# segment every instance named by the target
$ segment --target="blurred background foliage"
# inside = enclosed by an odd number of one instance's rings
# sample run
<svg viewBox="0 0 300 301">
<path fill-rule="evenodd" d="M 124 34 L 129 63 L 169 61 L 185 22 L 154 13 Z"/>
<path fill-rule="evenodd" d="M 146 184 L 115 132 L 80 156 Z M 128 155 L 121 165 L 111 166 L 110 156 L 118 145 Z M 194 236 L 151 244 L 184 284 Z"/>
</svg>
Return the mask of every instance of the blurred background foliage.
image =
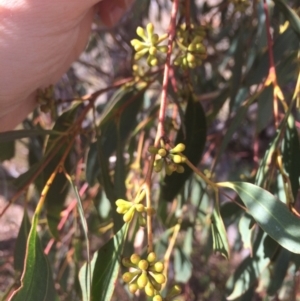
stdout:
<svg viewBox="0 0 300 301">
<path fill-rule="evenodd" d="M 5 300 L 20 284 L 27 249 L 25 281 L 33 281 L 33 287 L 23 286 L 23 291 L 11 300 L 26 300 L 21 296 L 30 295 L 33 300 L 88 300 L 89 292 L 85 291 L 83 282 L 89 277 L 88 269 L 79 272 L 84 262 L 94 256 L 94 271 L 103 280 L 99 286 L 92 286 L 91 300 L 124 300 L 147 300 L 143 294 L 132 296 L 118 276 L 118 268 L 110 265 L 112 259 L 107 252 L 116 252 L 115 259 L 132 254 L 133 250 L 142 254 L 146 252 L 144 231 L 138 227 L 129 228 L 126 242 L 122 242 L 123 218 L 115 212 L 115 199 L 134 196 L 144 178 L 149 160 L 148 148 L 155 138 L 162 80 L 162 65 L 152 68 L 151 82 L 146 85 L 122 85 L 133 78 L 134 53 L 130 41 L 136 37 L 136 28 L 152 21 L 156 32 L 163 33 L 168 30 L 172 0 L 138 0 L 117 26 L 109 30 L 94 22 L 88 47 L 53 90 L 40 94 L 47 102 L 27 118 L 17 131 L 0 134 L 1 183 L 0 256 L 0 296 Z M 201 65 L 183 72 L 175 66 L 168 90 L 169 103 L 165 121 L 168 137 L 173 144 L 184 141 L 186 145 L 186 157 L 209 177 L 217 181 L 245 181 L 261 186 L 290 206 L 286 191 L 288 185 L 293 202 L 292 207 L 296 211 L 300 209 L 299 188 L 300 163 L 299 128 L 299 49 L 300 25 L 298 1 L 275 0 L 266 2 L 273 41 L 272 49 L 278 84 L 284 96 L 284 102 L 279 102 L 278 118 L 284 123 L 276 124 L 273 116 L 274 86 L 266 82 L 269 72 L 269 57 L 265 13 L 262 1 L 224 0 L 180 0 L 182 14 L 178 21 L 183 21 L 186 4 L 190 4 L 190 16 L 193 23 L 201 26 L 205 33 L 204 44 L 207 54 Z M 169 283 L 180 283 L 182 289 L 181 300 L 225 300 L 230 294 L 231 300 L 300 300 L 299 256 L 281 247 L 256 225 L 252 217 L 237 205 L 241 200 L 230 192 L 220 196 L 220 213 L 226 228 L 230 251 L 226 259 L 222 237 L 216 247 L 220 229 L 212 220 L 220 215 L 214 212 L 214 193 L 202 179 L 187 168 L 185 173 L 169 176 L 153 175 L 152 196 L 157 211 L 153 231 L 156 252 L 161 259 L 168 251 Z M 37 213 L 36 206 L 45 185 L 53 173 L 57 173 L 45 200 L 45 209 Z M 283 172 L 272 158 L 275 150 L 282 153 Z M 188 98 L 185 91 L 192 88 L 193 96 Z M 111 286 L 115 280 L 115 288 L 113 292 Z M 103 267 L 108 262 L 108 270 Z M 40 296 L 37 287 L 43 292 Z"/>
</svg>

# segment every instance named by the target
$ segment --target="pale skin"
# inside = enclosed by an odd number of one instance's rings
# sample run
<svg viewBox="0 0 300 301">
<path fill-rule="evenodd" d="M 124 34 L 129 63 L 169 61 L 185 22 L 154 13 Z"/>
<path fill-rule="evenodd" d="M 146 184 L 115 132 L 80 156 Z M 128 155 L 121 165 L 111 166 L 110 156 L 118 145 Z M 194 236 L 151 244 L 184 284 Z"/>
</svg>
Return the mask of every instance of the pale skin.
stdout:
<svg viewBox="0 0 300 301">
<path fill-rule="evenodd" d="M 79 56 L 86 46 L 94 16 L 97 12 L 103 24 L 112 26 L 116 24 L 134 0 L 77 0 L 0 0 L 0 132 L 12 130 L 37 106 L 35 94 L 37 89 L 47 87 L 51 84 L 55 84 L 68 69 L 73 61 Z"/>
</svg>

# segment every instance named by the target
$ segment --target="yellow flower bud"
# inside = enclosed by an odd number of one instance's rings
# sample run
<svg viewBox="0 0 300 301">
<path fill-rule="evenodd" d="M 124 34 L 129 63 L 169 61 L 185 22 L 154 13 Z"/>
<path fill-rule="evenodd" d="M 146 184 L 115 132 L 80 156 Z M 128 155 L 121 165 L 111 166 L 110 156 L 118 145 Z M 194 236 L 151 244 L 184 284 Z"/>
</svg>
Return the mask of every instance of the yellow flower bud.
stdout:
<svg viewBox="0 0 300 301">
<path fill-rule="evenodd" d="M 134 254 L 131 255 L 130 260 L 132 264 L 137 265 L 138 264 L 140 260 L 140 256 L 139 255 L 134 253 Z"/>
<path fill-rule="evenodd" d="M 145 291 L 146 295 L 152 297 L 154 295 L 155 291 L 154 287 L 153 286 L 149 280 L 147 284 L 145 287 Z"/>
<path fill-rule="evenodd" d="M 185 169 L 184 168 L 182 165 L 177 165 L 176 172 L 179 173 L 183 173 Z"/>
<path fill-rule="evenodd" d="M 147 270 L 149 266 L 149 264 L 147 260 L 143 259 L 144 260 L 140 260 L 138 264 L 138 268 L 142 270 Z"/>
<path fill-rule="evenodd" d="M 135 207 L 133 206 L 124 214 L 123 219 L 125 223 L 127 223 L 131 221 L 134 215 L 135 211 Z"/>
<path fill-rule="evenodd" d="M 143 28 L 139 26 L 140 27 L 137 27 L 136 31 L 137 35 L 141 37 L 144 41 L 147 41 L 147 36 L 146 38 L 145 32 Z"/>
<path fill-rule="evenodd" d="M 148 278 L 146 272 L 144 272 L 138 277 L 137 282 L 137 284 L 139 288 L 139 289 L 143 289 L 147 284 L 148 282 Z"/>
<path fill-rule="evenodd" d="M 154 27 L 152 23 L 148 23 L 146 27 L 147 33 L 149 38 L 152 37 L 152 36 L 154 32 Z"/>
<path fill-rule="evenodd" d="M 180 153 L 184 151 L 185 149 L 185 145 L 182 143 L 178 143 L 180 144 L 177 144 L 174 148 L 169 151 L 171 153 Z"/>
<path fill-rule="evenodd" d="M 126 283 L 127 283 L 131 282 L 136 275 L 136 273 L 128 272 L 127 272 L 123 274 L 122 277 L 123 281 Z"/>
<path fill-rule="evenodd" d="M 158 154 L 162 157 L 164 157 L 168 154 L 167 153 L 166 149 L 162 148 L 161 147 L 158 151 Z"/>
<path fill-rule="evenodd" d="M 156 258 L 156 254 L 154 252 L 150 252 L 147 257 L 148 262 L 151 263 L 155 262 Z"/>
<path fill-rule="evenodd" d="M 155 263 L 153 267 L 153 270 L 158 273 L 159 273 L 163 272 L 164 268 L 164 264 L 163 263 L 158 261 L 158 262 Z"/>
<path fill-rule="evenodd" d="M 155 301 L 163 301 L 162 297 L 159 295 L 155 295 L 157 296 L 154 296 L 152 300 Z"/>
<path fill-rule="evenodd" d="M 163 284 L 166 280 L 165 276 L 161 273 L 152 272 L 151 275 L 155 281 L 159 284 Z"/>
<path fill-rule="evenodd" d="M 131 293 L 134 294 L 135 294 L 138 289 L 139 289 L 137 283 L 132 283 L 130 284 L 129 284 L 128 288 Z"/>
</svg>

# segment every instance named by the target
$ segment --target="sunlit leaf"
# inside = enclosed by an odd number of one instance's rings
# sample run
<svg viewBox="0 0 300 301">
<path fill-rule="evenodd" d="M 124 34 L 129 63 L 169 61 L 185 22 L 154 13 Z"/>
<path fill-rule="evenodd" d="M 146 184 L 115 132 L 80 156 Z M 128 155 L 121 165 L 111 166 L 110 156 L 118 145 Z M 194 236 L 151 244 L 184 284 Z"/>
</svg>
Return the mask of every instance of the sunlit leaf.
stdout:
<svg viewBox="0 0 300 301">
<path fill-rule="evenodd" d="M 16 242 L 15 250 L 14 255 L 14 267 L 16 271 L 22 272 L 24 267 L 24 261 L 26 253 L 26 245 L 28 237 L 30 230 L 31 224 L 29 219 L 28 214 L 26 209 L 24 209 L 24 213 L 22 221 Z"/>
<path fill-rule="evenodd" d="M 300 219 L 290 212 L 286 205 L 278 200 L 269 192 L 257 186 L 250 183 L 238 182 L 225 182 L 220 184 L 220 186 L 231 188 L 236 191 L 246 206 L 248 211 L 263 230 L 282 246 L 288 250 L 294 253 L 300 254 L 300 235 L 299 231 L 300 223 Z"/>
<path fill-rule="evenodd" d="M 254 244 L 253 251 L 253 257 L 249 256 L 245 258 L 228 281 L 228 283 L 234 282 L 232 293 L 227 297 L 227 300 L 234 300 L 238 298 L 248 291 L 256 282 L 259 276 L 266 267 L 270 264 L 272 259 L 275 255 L 278 249 L 278 244 L 273 240 L 269 237 L 260 229 L 257 237 Z"/>
<path fill-rule="evenodd" d="M 24 269 L 21 280 L 21 285 L 14 293 L 9 300 L 11 301 L 38 300 L 43 300 L 52 301 L 57 300 L 56 294 L 52 277 L 52 272 L 48 260 L 44 254 L 42 246 L 37 232 L 38 220 L 38 216 L 34 214 L 31 227 L 27 242 L 25 262 Z"/>
<path fill-rule="evenodd" d="M 213 249 L 215 252 L 219 252 L 227 259 L 229 259 L 230 255 L 230 248 L 228 243 L 227 234 L 219 209 L 216 207 L 213 212 L 213 214 L 211 218 L 211 222 L 212 222 L 211 226 L 213 241 Z"/>
<path fill-rule="evenodd" d="M 85 263 L 83 267 L 81 268 L 79 276 L 82 290 L 83 301 L 110 301 L 115 287 L 115 283 L 119 273 L 122 250 L 123 250 L 125 238 L 126 238 L 128 228 L 128 224 L 125 224 L 117 234 L 112 238 L 102 247 L 98 251 L 94 253 L 91 263 Z M 86 288 L 86 283 L 91 283 L 91 298 L 89 299 L 88 292 Z M 90 275 L 87 272 L 87 265 L 90 265 L 92 277 L 92 279 L 86 279 L 87 275 Z"/>
<path fill-rule="evenodd" d="M 243 243 L 243 247 L 246 249 L 250 249 L 251 255 L 252 253 L 252 247 L 253 237 L 254 233 L 253 220 L 251 216 L 247 214 L 243 214 L 239 222 L 238 227 L 241 237 Z"/>
</svg>

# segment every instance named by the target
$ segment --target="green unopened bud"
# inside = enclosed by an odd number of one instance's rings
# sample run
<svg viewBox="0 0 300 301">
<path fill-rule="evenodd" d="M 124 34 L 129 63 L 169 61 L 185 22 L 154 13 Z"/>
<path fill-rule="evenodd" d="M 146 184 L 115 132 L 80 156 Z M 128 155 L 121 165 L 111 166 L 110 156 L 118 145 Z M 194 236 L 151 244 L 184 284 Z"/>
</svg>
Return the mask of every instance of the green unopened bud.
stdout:
<svg viewBox="0 0 300 301">
<path fill-rule="evenodd" d="M 130 283 L 128 287 L 129 291 L 133 294 L 135 294 L 139 288 L 137 284 L 138 283 L 132 283 L 131 284 Z"/>
<path fill-rule="evenodd" d="M 144 260 L 140 260 L 138 264 L 139 269 L 143 270 L 147 270 L 149 266 L 149 265 L 148 261 L 143 259 Z"/>
<path fill-rule="evenodd" d="M 162 170 L 163 164 L 163 159 L 157 159 L 159 160 L 155 160 L 154 165 L 154 171 L 156 172 L 160 172 Z"/>
<path fill-rule="evenodd" d="M 182 165 L 177 165 L 176 172 L 179 173 L 183 173 L 185 169 L 184 168 Z"/>
<path fill-rule="evenodd" d="M 167 296 L 167 298 L 171 298 L 170 299 L 174 297 L 179 295 L 181 293 L 181 289 L 179 285 L 174 285 L 168 293 Z"/>
<path fill-rule="evenodd" d="M 151 46 L 149 49 L 149 54 L 155 56 L 157 53 L 157 48 L 155 46 Z"/>
<path fill-rule="evenodd" d="M 163 301 L 162 297 L 159 295 L 155 295 L 157 296 L 154 296 L 152 300 L 155 301 Z"/>
<path fill-rule="evenodd" d="M 171 153 L 180 153 L 184 151 L 185 149 L 185 145 L 182 143 L 178 143 L 180 144 L 177 144 L 174 148 L 169 151 Z"/>
<path fill-rule="evenodd" d="M 155 281 L 159 284 L 163 284 L 166 280 L 165 276 L 161 273 L 158 273 L 155 272 L 151 273 L 151 275 Z"/>
<path fill-rule="evenodd" d="M 137 282 L 137 284 L 139 288 L 139 289 L 143 289 L 147 284 L 148 282 L 148 278 L 146 273 L 144 272 L 138 277 Z"/>
<path fill-rule="evenodd" d="M 145 287 L 145 291 L 146 295 L 152 297 L 154 295 L 155 291 L 154 287 L 153 286 L 149 280 L 147 284 Z"/>
<path fill-rule="evenodd" d="M 192 43 L 190 45 L 189 43 L 188 50 L 188 51 L 192 52 L 196 50 L 196 45 Z"/>
<path fill-rule="evenodd" d="M 137 254 L 135 253 L 131 255 L 130 260 L 132 264 L 137 265 L 138 264 L 140 260 L 140 256 Z"/>
<path fill-rule="evenodd" d="M 152 23 L 148 23 L 146 27 L 147 33 L 149 38 L 153 36 L 152 35 L 154 34 L 154 27 Z"/>
<path fill-rule="evenodd" d="M 195 57 L 192 53 L 188 53 L 187 56 L 187 61 L 188 63 L 192 63 L 195 62 L 196 58 Z"/>
<path fill-rule="evenodd" d="M 131 221 L 134 215 L 135 211 L 135 207 L 133 206 L 124 214 L 123 219 L 125 223 L 127 223 Z"/>
<path fill-rule="evenodd" d="M 162 157 L 164 157 L 168 154 L 167 153 L 166 149 L 162 148 L 161 147 L 158 151 L 158 154 Z"/>
<path fill-rule="evenodd" d="M 127 272 L 123 274 L 122 277 L 123 281 L 126 283 L 127 283 L 131 282 L 136 275 L 136 273 L 128 272 Z"/>
<path fill-rule="evenodd" d="M 149 152 L 152 154 L 157 154 L 158 152 L 158 148 L 154 146 L 149 146 L 148 151 Z"/>
<path fill-rule="evenodd" d="M 156 258 L 156 254 L 154 252 L 150 252 L 147 257 L 148 262 L 151 263 L 155 262 Z"/>
<path fill-rule="evenodd" d="M 155 272 L 159 273 L 163 272 L 164 268 L 164 264 L 163 263 L 158 261 L 158 262 L 155 263 L 152 268 Z"/>
<path fill-rule="evenodd" d="M 155 56 L 151 55 L 149 55 L 147 59 L 147 62 L 149 66 L 157 66 L 158 64 L 158 60 Z"/>
<path fill-rule="evenodd" d="M 188 62 L 188 67 L 191 69 L 193 69 L 197 67 L 197 63 L 195 62 Z"/>
<path fill-rule="evenodd" d="M 142 204 L 136 204 L 135 207 L 138 212 L 143 212 L 145 210 L 145 206 Z"/>
<path fill-rule="evenodd" d="M 145 34 L 145 32 L 143 28 L 139 26 L 138 28 L 137 26 L 136 32 L 138 36 L 140 36 L 145 42 L 147 39 L 147 38 Z"/>
<path fill-rule="evenodd" d="M 163 53 L 167 53 L 168 49 L 168 46 L 158 46 L 158 50 Z"/>
<path fill-rule="evenodd" d="M 151 37 L 151 43 L 152 45 L 156 45 L 159 39 L 159 36 L 157 34 L 153 34 Z"/>
</svg>

